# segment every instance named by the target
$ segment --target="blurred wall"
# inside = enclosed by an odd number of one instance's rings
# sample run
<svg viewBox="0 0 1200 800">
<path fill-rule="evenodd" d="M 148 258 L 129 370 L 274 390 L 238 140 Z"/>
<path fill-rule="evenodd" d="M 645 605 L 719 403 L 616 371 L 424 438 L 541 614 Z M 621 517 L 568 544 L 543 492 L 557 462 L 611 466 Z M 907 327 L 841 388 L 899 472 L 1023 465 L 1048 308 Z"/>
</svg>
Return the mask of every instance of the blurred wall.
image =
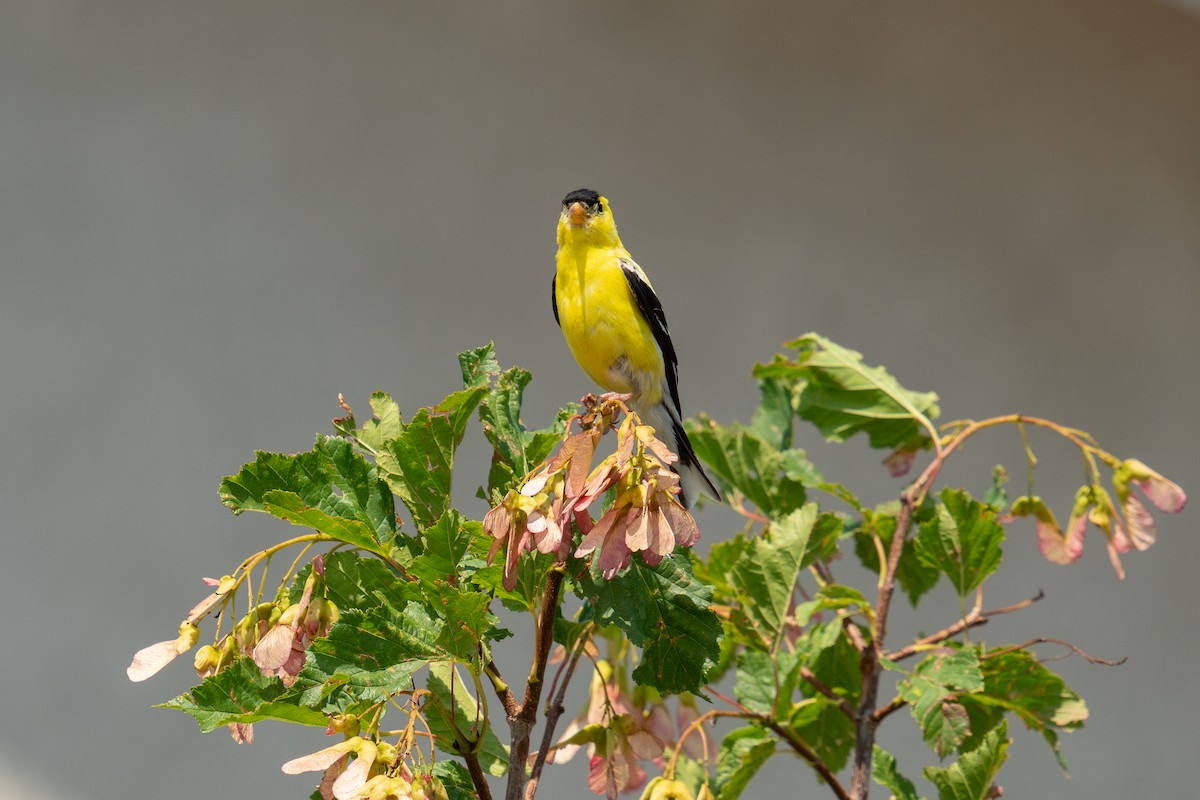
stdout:
<svg viewBox="0 0 1200 800">
<path fill-rule="evenodd" d="M 318 733 L 265 726 L 252 747 L 235 748 L 224 734 L 201 737 L 187 718 L 148 708 L 192 685 L 186 663 L 137 686 L 123 676 L 133 650 L 169 635 L 203 590 L 200 575 L 218 575 L 283 532 L 272 520 L 233 519 L 216 499 L 216 484 L 258 449 L 303 450 L 336 412 L 337 392 L 360 407 L 375 388 L 392 390 L 408 412 L 456 388 L 456 352 L 494 338 L 502 360 L 534 369 L 526 416 L 533 422 L 591 388 L 571 359 L 547 309 L 555 217 L 564 192 L 586 185 L 610 196 L 626 242 L 662 295 L 680 353 L 685 410 L 746 420 L 756 398 L 747 370 L 795 335 L 815 329 L 863 352 L 914 388 L 939 390 L 946 419 L 1024 410 L 1075 424 L 1196 489 L 1200 231 L 1200 20 L 1181 8 L 1145 2 L 813 3 L 504 4 L 72 2 L 0 2 L 0 544 L 1 670 L 0 787 L 39 786 L 66 798 L 307 796 L 309 780 L 281 777 L 279 763 L 324 745 Z M 1057 635 L 1128 665 L 1109 671 L 1075 659 L 1057 665 L 1093 709 L 1087 728 L 1063 742 L 1075 777 L 1065 780 L 1038 738 L 1020 732 L 1000 781 L 1012 797 L 1187 796 L 1199 693 L 1186 668 L 1200 657 L 1188 595 L 1200 549 L 1188 513 L 1162 521 L 1159 545 L 1127 560 L 1128 580 L 1116 581 L 1096 540 L 1070 569 L 1041 562 L 1030 531 L 1014 526 L 991 606 L 1048 590 L 1036 611 L 980 630 L 993 642 Z M 881 501 L 898 490 L 861 443 L 829 449 L 804 429 L 801 438 L 830 478 L 853 482 Z M 981 492 L 993 463 L 1007 462 L 1020 486 L 1022 453 L 1010 435 L 971 447 L 948 479 Z M 1042 440 L 1039 491 L 1065 515 L 1076 467 L 1073 453 Z M 882 732 L 910 776 L 932 759 L 899 718 Z M 756 785 L 757 797 L 794 797 L 796 763 L 777 759 Z M 575 796 L 584 768 L 572 764 L 547 778 L 546 792 Z M 705 539 L 720 539 L 737 522 L 717 508 L 700 517 Z M 952 620 L 956 603 L 943 595 L 921 626 Z M 481 513 L 470 493 L 482 473 L 459 482 L 463 510 Z M 893 630 L 897 640 L 917 631 L 917 618 L 902 611 Z M 32 797 L 35 789 L 0 788 L 0 797 Z"/>
</svg>

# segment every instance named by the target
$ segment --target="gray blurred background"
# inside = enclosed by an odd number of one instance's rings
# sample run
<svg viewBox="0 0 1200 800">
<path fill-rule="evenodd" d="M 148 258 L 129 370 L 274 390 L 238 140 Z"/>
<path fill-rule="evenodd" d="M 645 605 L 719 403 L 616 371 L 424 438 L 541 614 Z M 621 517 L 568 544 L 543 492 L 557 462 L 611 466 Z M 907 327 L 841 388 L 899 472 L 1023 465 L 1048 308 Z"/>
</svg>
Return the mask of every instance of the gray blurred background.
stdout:
<svg viewBox="0 0 1200 800">
<path fill-rule="evenodd" d="M 756 400 L 748 369 L 798 334 L 815 329 L 885 365 L 909 387 L 939 391 L 945 419 L 1023 411 L 1079 425 L 1120 456 L 1137 455 L 1194 492 L 1200 489 L 1196 417 L 1200 228 L 1200 17 L 1188 8 L 1150 2 L 505 4 L 74 2 L 0 2 L 0 545 L 0 796 L 5 798 L 306 797 L 314 781 L 281 776 L 279 763 L 327 744 L 319 731 L 261 724 L 255 745 L 237 748 L 223 732 L 201 737 L 189 717 L 149 708 L 194 683 L 186 658 L 145 684 L 128 684 L 123 671 L 136 648 L 167 637 L 206 588 L 199 583 L 288 532 L 274 519 L 233 518 L 217 501 L 217 483 L 260 449 L 302 451 L 337 412 L 338 391 L 362 413 L 371 390 L 391 390 L 408 413 L 458 387 L 456 352 L 495 339 L 502 360 L 534 369 L 525 418 L 534 424 L 591 388 L 569 355 L 548 310 L 556 215 L 565 192 L 586 185 L 610 196 L 625 240 L 662 295 L 680 353 L 685 410 L 746 421 Z M 1129 578 L 1117 582 L 1095 532 L 1076 566 L 1056 568 L 1038 557 L 1031 528 L 1015 525 L 986 605 L 1004 605 L 1046 588 L 1045 603 L 976 632 L 992 643 L 1055 635 L 1127 665 L 1111 670 L 1074 659 L 1054 664 L 1089 702 L 1093 719 L 1063 742 L 1074 777 L 1064 778 L 1038 737 L 1020 729 L 1000 779 L 1008 797 L 1179 797 L 1193 795 L 1199 701 L 1193 586 L 1200 548 L 1193 510 L 1160 520 L 1160 543 L 1126 559 Z M 900 489 L 860 442 L 832 449 L 803 427 L 798 438 L 826 473 L 880 502 Z M 947 481 L 982 493 L 994 462 L 1009 465 L 1018 494 L 1025 480 L 1016 433 L 1001 430 L 979 440 L 945 473 Z M 1064 518 L 1079 472 L 1075 453 L 1039 436 L 1040 491 Z M 751 791 L 759 798 L 828 797 L 798 762 L 775 758 Z M 881 732 L 910 777 L 933 760 L 900 713 Z M 892 642 L 954 621 L 958 603 L 941 591 L 920 624 L 901 602 Z M 579 760 L 548 777 L 546 796 L 581 796 L 584 766 Z M 728 511 L 709 508 L 699 516 L 705 540 L 719 540 L 739 523 Z M 478 516 L 478 467 L 458 480 L 459 506 Z"/>
</svg>

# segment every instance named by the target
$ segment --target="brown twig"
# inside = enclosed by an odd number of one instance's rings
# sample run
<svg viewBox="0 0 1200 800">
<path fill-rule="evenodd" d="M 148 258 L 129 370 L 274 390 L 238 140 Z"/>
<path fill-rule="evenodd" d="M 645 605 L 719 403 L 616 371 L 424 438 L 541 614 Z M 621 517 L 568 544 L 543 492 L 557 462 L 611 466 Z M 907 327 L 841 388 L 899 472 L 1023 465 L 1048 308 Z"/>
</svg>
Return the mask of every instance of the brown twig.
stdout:
<svg viewBox="0 0 1200 800">
<path fill-rule="evenodd" d="M 565 572 L 557 567 L 549 573 L 541 611 L 539 615 L 534 658 L 522 703 L 508 718 L 511 734 L 508 783 L 505 796 L 506 800 L 520 800 L 524 797 L 526 782 L 526 765 L 529 753 L 530 740 L 544 683 L 546 666 L 553 643 L 553 625 Z"/>
<path fill-rule="evenodd" d="M 986 624 L 990 618 L 1024 609 L 1044 598 L 1044 593 L 1040 588 L 1036 595 L 1014 604 L 1005 607 L 983 611 L 979 610 L 978 605 L 962 619 L 931 635 L 923 637 L 904 647 L 890 653 L 883 654 L 890 660 L 897 661 L 908 658 L 932 645 L 945 641 L 966 629 Z"/>
<path fill-rule="evenodd" d="M 1039 637 L 1023 643 L 1002 648 L 984 654 L 981 658 L 986 659 L 1025 649 L 1033 645 L 1045 643 L 1056 644 L 1067 648 L 1090 663 L 1098 665 L 1114 667 L 1123 665 L 1128 659 L 1128 655 L 1116 661 L 1101 659 L 1090 655 L 1077 646 L 1063 640 L 1047 637 Z M 1056 660 L 1069 656 L 1065 655 L 1049 659 L 1043 659 L 1043 661 Z"/>
<path fill-rule="evenodd" d="M 782 739 L 805 761 L 817 771 L 830 787 L 839 800 L 851 800 L 851 796 L 835 775 L 817 754 L 812 750 L 810 746 L 788 729 L 773 720 L 763 718 L 759 720 Z"/>
<path fill-rule="evenodd" d="M 475 789 L 479 796 L 480 800 L 492 800 L 492 796 L 486 775 L 481 766 L 477 754 L 468 750 L 460 753 L 466 764 Z"/>
<path fill-rule="evenodd" d="M 836 703 L 846 716 L 852 721 L 856 719 L 856 711 L 845 698 L 837 694 L 805 666 L 801 666 L 799 676 L 820 693 Z"/>
<path fill-rule="evenodd" d="M 856 739 L 851 779 L 850 796 L 856 800 L 866 800 L 871 780 L 871 768 L 876 725 L 875 712 L 880 674 L 880 662 L 891 600 L 895 587 L 895 576 L 915 507 L 938 471 L 930 466 L 918 481 L 902 494 L 900 511 L 890 547 L 883 580 L 879 588 L 871 640 L 864 649 L 860 661 L 860 670 L 862 677 L 862 691 L 856 715 Z"/>
<path fill-rule="evenodd" d="M 556 676 L 551 688 L 552 698 L 545 712 L 546 719 L 541 746 L 536 756 L 526 790 L 526 800 L 533 798 L 553 742 L 556 726 L 565 709 L 563 703 L 566 691 L 577 665 L 584 653 L 591 634 L 590 628 L 580 636 L 572 655 L 565 662 L 565 671 Z"/>
<path fill-rule="evenodd" d="M 498 667 L 492 660 L 485 665 L 484 671 L 495 691 L 498 698 L 501 702 L 507 717 L 516 716 L 519 710 L 515 697 L 507 683 L 503 680 Z"/>
</svg>

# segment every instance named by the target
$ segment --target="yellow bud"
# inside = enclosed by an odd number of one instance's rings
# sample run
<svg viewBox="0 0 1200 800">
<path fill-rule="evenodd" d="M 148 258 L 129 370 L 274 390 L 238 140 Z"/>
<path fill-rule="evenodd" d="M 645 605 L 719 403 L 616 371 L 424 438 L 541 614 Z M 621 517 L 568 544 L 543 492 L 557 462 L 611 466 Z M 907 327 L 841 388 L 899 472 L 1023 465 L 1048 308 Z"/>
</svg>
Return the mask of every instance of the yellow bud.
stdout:
<svg viewBox="0 0 1200 800">
<path fill-rule="evenodd" d="M 175 645 L 177 652 L 182 653 L 192 648 L 198 642 L 200 632 L 198 627 L 192 623 L 184 623 L 179 628 L 179 635 Z"/>
<path fill-rule="evenodd" d="M 664 778 L 655 785 L 647 800 L 694 800 L 694 797 L 687 785 L 681 781 L 677 780 L 668 780 Z"/>
</svg>

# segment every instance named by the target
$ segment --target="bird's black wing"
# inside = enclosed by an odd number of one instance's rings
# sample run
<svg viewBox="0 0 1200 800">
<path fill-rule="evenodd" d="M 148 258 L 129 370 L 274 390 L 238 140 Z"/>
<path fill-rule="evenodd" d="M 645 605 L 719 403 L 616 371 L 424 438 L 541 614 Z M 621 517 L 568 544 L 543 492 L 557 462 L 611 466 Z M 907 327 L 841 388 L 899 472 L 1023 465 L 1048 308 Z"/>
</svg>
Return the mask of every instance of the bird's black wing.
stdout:
<svg viewBox="0 0 1200 800">
<path fill-rule="evenodd" d="M 678 388 L 678 365 L 676 353 L 670 336 L 664 312 L 660 301 L 641 270 L 634 262 L 620 258 L 620 265 L 639 309 L 648 323 L 657 344 L 663 357 L 670 399 L 678 417 L 682 416 Z"/>
<path fill-rule="evenodd" d="M 556 273 L 552 278 L 551 299 L 554 318 L 557 324 L 561 327 L 561 323 L 559 317 L 556 294 L 556 280 L 557 276 Z"/>
</svg>

